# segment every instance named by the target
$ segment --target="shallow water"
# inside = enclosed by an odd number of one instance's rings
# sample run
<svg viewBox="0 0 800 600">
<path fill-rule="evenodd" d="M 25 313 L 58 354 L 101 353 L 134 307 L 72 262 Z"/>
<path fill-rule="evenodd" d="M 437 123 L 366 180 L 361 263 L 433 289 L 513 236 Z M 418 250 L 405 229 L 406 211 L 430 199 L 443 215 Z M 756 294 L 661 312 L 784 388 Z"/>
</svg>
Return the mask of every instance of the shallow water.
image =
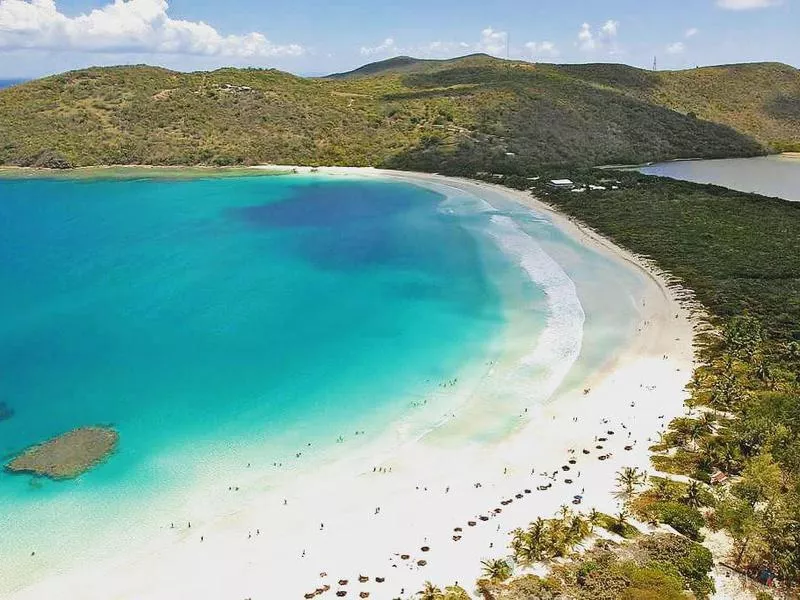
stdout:
<svg viewBox="0 0 800 600">
<path fill-rule="evenodd" d="M 770 156 L 750 158 L 689 161 L 678 161 L 652 165 L 639 169 L 643 174 L 663 176 L 698 183 L 713 184 L 745 192 L 751 192 L 770 197 L 777 197 L 792 201 L 800 201 L 800 158 L 787 156 Z"/>
<path fill-rule="evenodd" d="M 104 548 L 147 541 L 147 530 L 187 512 L 186 503 L 225 476 L 243 475 L 247 466 L 295 461 L 298 450 L 307 466 L 397 434 L 399 421 L 408 440 L 435 427 L 445 413 L 460 409 L 481 413 L 491 395 L 492 418 L 464 435 L 494 440 L 514 425 L 513 412 L 532 401 L 553 401 L 555 388 L 575 385 L 609 361 L 634 331 L 639 275 L 566 237 L 544 218 L 499 197 L 482 199 L 446 188 L 434 191 L 405 183 L 375 179 L 296 176 L 179 180 L 0 180 L 0 395 L 17 413 L 0 425 L 0 452 L 7 454 L 79 425 L 112 423 L 121 433 L 120 451 L 105 464 L 73 481 L 59 483 L 0 473 L 0 557 L 12 568 L 38 548 L 42 571 L 97 554 Z M 509 375 L 489 391 L 479 382 L 490 364 L 502 365 Z"/>
</svg>

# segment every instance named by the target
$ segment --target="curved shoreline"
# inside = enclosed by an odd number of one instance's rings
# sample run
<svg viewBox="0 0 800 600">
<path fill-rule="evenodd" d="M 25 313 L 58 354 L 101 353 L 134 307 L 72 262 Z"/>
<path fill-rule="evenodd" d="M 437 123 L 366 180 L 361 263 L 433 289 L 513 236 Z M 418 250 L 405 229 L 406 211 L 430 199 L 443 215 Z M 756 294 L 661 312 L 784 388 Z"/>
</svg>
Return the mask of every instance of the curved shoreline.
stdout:
<svg viewBox="0 0 800 600">
<path fill-rule="evenodd" d="M 404 455 L 384 458 L 393 475 L 375 476 L 367 471 L 353 473 L 345 480 L 312 481 L 304 477 L 295 484 L 299 495 L 291 498 L 292 516 L 285 515 L 280 507 L 258 503 L 208 523 L 196 523 L 193 531 L 162 532 L 161 539 L 137 555 L 113 557 L 104 570 L 114 571 L 103 590 L 96 590 L 97 566 L 50 578 L 19 592 L 18 598 L 37 598 L 55 592 L 76 597 L 166 598 L 173 597 L 298 597 L 322 583 L 334 584 L 340 578 L 350 579 L 350 596 L 356 588 L 372 591 L 372 597 L 395 597 L 403 588 L 407 597 L 429 579 L 445 585 L 457 580 L 470 589 L 484 558 L 503 555 L 508 531 L 540 515 L 549 516 L 576 491 L 559 477 L 554 490 L 539 493 L 504 507 L 502 514 L 471 530 L 465 522 L 487 512 L 525 487 L 533 488 L 543 480 L 539 472 L 557 470 L 566 460 L 568 448 L 592 448 L 592 454 L 576 466 L 585 470 L 579 483 L 587 489 L 583 507 L 611 511 L 613 474 L 620 466 L 649 466 L 646 437 L 655 435 L 661 423 L 682 412 L 682 389 L 692 373 L 692 322 L 670 285 L 643 261 L 524 193 L 489 184 L 438 176 L 366 169 L 320 169 L 321 173 L 395 178 L 419 185 L 444 184 L 475 195 L 496 194 L 548 215 L 553 224 L 582 244 L 645 273 L 649 283 L 641 311 L 643 330 L 610 366 L 591 377 L 589 394 L 567 393 L 555 403 L 541 407 L 507 439 L 492 445 L 474 444 L 452 449 L 439 438 L 403 448 Z M 612 425 L 618 437 L 608 444 L 613 458 L 599 463 L 592 439 Z M 624 434 L 618 422 L 623 421 L 638 443 L 631 453 L 618 448 Z M 415 560 L 424 556 L 429 565 L 418 569 L 392 556 L 407 551 Z M 355 588 L 358 574 L 387 577 L 383 585 L 374 582 Z M 456 543 L 451 539 L 453 526 L 465 528 L 464 538 Z M 324 532 L 308 520 L 322 513 Z M 145 573 L 151 585 L 145 590 L 139 587 Z M 206 542 L 198 544 L 199 527 L 205 532 Z M 252 538 L 254 524 L 263 524 L 258 535 Z M 319 571 L 330 572 L 329 581 L 319 578 Z M 380 515 L 372 514 L 374 503 L 380 502 Z M 430 552 L 420 554 L 421 544 L 430 545 Z M 320 513 L 319 498 L 330 504 Z"/>
</svg>

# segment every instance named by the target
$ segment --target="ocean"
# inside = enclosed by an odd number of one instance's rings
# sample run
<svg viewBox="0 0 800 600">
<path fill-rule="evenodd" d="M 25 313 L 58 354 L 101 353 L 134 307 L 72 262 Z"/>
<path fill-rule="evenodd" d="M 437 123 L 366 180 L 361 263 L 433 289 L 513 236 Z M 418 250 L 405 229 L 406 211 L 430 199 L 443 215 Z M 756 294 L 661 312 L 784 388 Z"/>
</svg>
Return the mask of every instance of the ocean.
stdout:
<svg viewBox="0 0 800 600">
<path fill-rule="evenodd" d="M 0 79 L 0 89 L 10 87 L 24 82 L 26 80 L 20 79 Z"/>
<path fill-rule="evenodd" d="M 442 187 L 430 189 L 387 179 L 316 175 L 166 178 L 139 176 L 118 178 L 0 179 L 0 377 L 0 396 L 16 413 L 0 425 L 0 453 L 6 456 L 70 429 L 91 424 L 111 424 L 121 433 L 118 451 L 104 464 L 72 481 L 57 482 L 0 472 L 0 556 L 12 575 L 0 584 L 0 594 L 72 561 L 89 560 L 114 547 L 147 543 L 149 530 L 189 512 L 188 506 L 229 479 L 252 477 L 271 489 L 281 485 L 280 475 L 263 474 L 273 465 L 301 463 L 309 472 L 351 452 L 415 439 L 436 427 L 446 413 L 479 409 L 482 376 L 499 363 L 507 365 L 506 384 L 483 392 L 493 403 L 470 436 L 492 440 L 514 426 L 513 414 L 532 400 L 552 402 L 558 389 L 577 384 L 606 363 L 633 334 L 636 296 L 641 276 L 568 238 L 540 215 L 518 205 Z M 25 562 L 38 549 L 36 568 Z"/>
</svg>

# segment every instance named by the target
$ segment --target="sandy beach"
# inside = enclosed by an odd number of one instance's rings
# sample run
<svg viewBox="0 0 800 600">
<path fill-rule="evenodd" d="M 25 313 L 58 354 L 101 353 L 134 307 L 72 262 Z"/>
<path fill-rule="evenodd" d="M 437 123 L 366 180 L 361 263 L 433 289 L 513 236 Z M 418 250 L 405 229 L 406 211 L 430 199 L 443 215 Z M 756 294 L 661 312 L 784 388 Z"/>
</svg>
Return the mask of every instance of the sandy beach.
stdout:
<svg viewBox="0 0 800 600">
<path fill-rule="evenodd" d="M 673 287 L 647 263 L 548 207 L 527 193 L 462 179 L 367 169 L 321 168 L 320 173 L 392 178 L 424 186 L 448 186 L 474 195 L 493 194 L 529 206 L 582 244 L 647 274 L 644 292 L 637 300 L 639 323 L 635 338 L 604 370 L 595 373 L 575 391 L 557 393 L 557 399 L 515 416 L 520 423 L 505 439 L 463 444 L 463 430 L 476 425 L 455 416 L 421 439 L 408 442 L 389 453 L 373 454 L 368 445 L 356 454 L 326 465 L 324 473 L 287 477 L 278 485 L 265 474 L 246 482 L 224 482 L 224 486 L 242 486 L 243 494 L 230 493 L 226 504 L 197 497 L 182 521 L 165 522 L 145 547 L 64 573 L 44 574 L 39 582 L 10 596 L 16 599 L 75 598 L 90 600 L 127 599 L 293 599 L 330 585 L 320 598 L 336 597 L 336 590 L 347 590 L 348 599 L 367 591 L 372 599 L 410 598 L 429 580 L 443 587 L 457 582 L 471 593 L 483 559 L 507 556 L 510 531 L 540 516 L 549 517 L 579 494 L 584 496 L 579 509 L 616 513 L 618 502 L 613 497 L 615 472 L 626 466 L 650 469 L 648 445 L 672 418 L 684 413 L 685 388 L 693 370 L 693 318 Z"/>
</svg>

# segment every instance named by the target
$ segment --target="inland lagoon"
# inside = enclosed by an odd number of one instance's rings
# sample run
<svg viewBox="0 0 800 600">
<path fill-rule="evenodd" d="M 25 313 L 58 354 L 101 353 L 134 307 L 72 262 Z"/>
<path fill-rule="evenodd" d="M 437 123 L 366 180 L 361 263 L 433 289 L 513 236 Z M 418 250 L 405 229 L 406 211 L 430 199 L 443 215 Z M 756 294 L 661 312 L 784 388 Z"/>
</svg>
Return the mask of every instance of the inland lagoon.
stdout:
<svg viewBox="0 0 800 600">
<path fill-rule="evenodd" d="M 703 184 L 711 184 L 770 197 L 776 197 L 792 201 L 800 201 L 800 154 L 795 153 L 774 156 L 747 158 L 679 161 L 649 165 L 639 169 L 643 174 L 663 176 Z"/>
<path fill-rule="evenodd" d="M 428 528 L 490 491 L 488 473 L 519 478 L 564 446 L 564 435 L 583 434 L 583 420 L 629 406 L 624 385 L 644 393 L 639 381 L 652 365 L 674 379 L 676 371 L 661 347 L 632 349 L 646 327 L 656 327 L 650 338 L 674 344 L 679 335 L 657 323 L 684 323 L 653 278 L 627 258 L 505 191 L 441 178 L 334 170 L 281 176 L 216 177 L 208 171 L 181 178 L 139 170 L 52 178 L 38 175 L 0 178 L 0 395 L 15 414 L 0 424 L 0 449 L 7 464 L 24 449 L 76 429 L 103 423 L 115 431 L 111 456 L 63 481 L 7 471 L 0 474 L 0 556 L 3 562 L 0 596 L 35 598 L 69 588 L 75 597 L 138 597 L 137 581 L 152 581 L 147 597 L 253 593 L 251 584 L 290 594 L 338 560 L 385 560 L 381 548 L 410 535 L 428 538 Z M 682 375 L 657 389 L 673 400 L 651 409 L 660 413 L 680 410 Z M 379 519 L 397 501 L 396 530 L 361 524 L 360 517 Z M 423 504 L 429 481 L 452 482 L 436 493 L 451 504 Z M 257 537 L 263 565 L 246 574 L 250 544 Z M 604 377 L 622 365 L 631 368 L 603 397 Z M 104 568 L 115 573 L 113 589 L 89 589 Z M 185 567 L 202 574 L 206 559 L 217 583 L 179 575 Z M 599 470 L 595 491 L 604 493 L 613 477 Z M 631 428 L 657 426 L 647 412 Z M 334 549 L 341 543 L 356 544 L 344 555 Z M 646 461 L 646 440 L 636 447 Z"/>
</svg>

